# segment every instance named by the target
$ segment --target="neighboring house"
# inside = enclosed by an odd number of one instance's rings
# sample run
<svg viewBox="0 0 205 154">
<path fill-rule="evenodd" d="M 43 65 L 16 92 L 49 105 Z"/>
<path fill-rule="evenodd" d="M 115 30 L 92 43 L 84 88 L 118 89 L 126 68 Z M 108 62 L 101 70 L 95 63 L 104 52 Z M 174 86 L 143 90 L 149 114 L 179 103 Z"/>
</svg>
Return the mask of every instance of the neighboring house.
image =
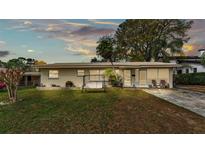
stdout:
<svg viewBox="0 0 205 154">
<path fill-rule="evenodd" d="M 181 74 L 190 73 L 205 72 L 205 66 L 201 64 L 201 56 L 205 53 L 205 49 L 201 49 L 197 51 L 199 51 L 199 56 L 174 56 L 169 58 L 171 59 L 170 62 L 173 63 L 179 64 L 183 67 L 177 68 L 175 69 L 174 74 Z"/>
<path fill-rule="evenodd" d="M 36 69 L 33 68 L 32 71 L 29 71 L 25 72 L 19 84 L 19 86 L 40 86 L 40 72 Z M 7 70 L 4 68 L 0 68 L 0 72 L 2 70 Z"/>
<path fill-rule="evenodd" d="M 41 86 L 46 87 L 66 87 L 66 83 L 71 82 L 77 87 L 82 87 L 86 76 L 86 82 L 100 82 L 104 80 L 103 76 L 104 72 L 107 68 L 112 68 L 111 63 L 105 62 L 100 63 L 63 63 L 47 64 L 38 66 L 41 76 Z M 169 86 L 171 89 L 173 86 L 173 69 L 179 66 L 173 63 L 151 62 L 120 62 L 118 63 L 114 63 L 114 67 L 116 71 L 122 77 L 123 87 L 149 87 L 155 79 L 156 83 L 160 83 L 163 79 Z"/>
<path fill-rule="evenodd" d="M 20 86 L 40 86 L 40 73 L 38 69 L 39 68 L 37 68 L 33 66 L 32 66 L 24 73 L 23 77 L 20 82 Z"/>
<path fill-rule="evenodd" d="M 19 84 L 21 86 L 40 86 L 40 72 L 36 71 L 31 71 L 33 72 L 25 72 L 22 79 L 21 80 Z"/>
</svg>

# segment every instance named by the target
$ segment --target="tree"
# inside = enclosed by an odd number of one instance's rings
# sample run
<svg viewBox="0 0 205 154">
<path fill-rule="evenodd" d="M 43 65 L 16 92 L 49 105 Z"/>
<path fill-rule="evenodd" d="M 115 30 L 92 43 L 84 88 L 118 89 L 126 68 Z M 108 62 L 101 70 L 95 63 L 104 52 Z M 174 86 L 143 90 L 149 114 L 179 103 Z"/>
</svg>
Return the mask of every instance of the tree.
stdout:
<svg viewBox="0 0 205 154">
<path fill-rule="evenodd" d="M 0 73 L 0 81 L 4 82 L 6 85 L 8 93 L 9 99 L 12 103 L 15 103 L 17 100 L 17 92 L 18 84 L 23 75 L 23 71 L 19 69 L 11 68 L 13 69 L 9 68 L 5 70 L 3 72 L 3 69 Z"/>
<path fill-rule="evenodd" d="M 47 64 L 45 61 L 41 60 L 36 60 L 34 65 L 42 65 Z"/>
<path fill-rule="evenodd" d="M 113 65 L 113 62 L 117 60 L 117 57 L 115 47 L 115 41 L 113 37 L 109 36 L 104 36 L 100 38 L 97 42 L 96 52 L 97 56 L 98 56 L 102 58 L 102 62 L 103 61 L 111 62 Z"/>
<path fill-rule="evenodd" d="M 143 61 L 151 61 L 153 58 L 155 62 L 159 60 L 159 55 L 161 55 L 164 61 L 168 57 L 174 53 L 178 52 L 182 52 L 182 48 L 183 44 L 187 42 L 189 39 L 187 32 L 191 27 L 193 21 L 182 20 L 176 19 L 148 19 L 150 20 L 145 19 L 133 20 L 130 19 L 120 24 L 115 34 L 117 49 L 118 47 L 118 57 L 125 60 L 130 61 L 136 61 L 134 60 Z"/>
<path fill-rule="evenodd" d="M 94 57 L 92 58 L 91 59 L 91 63 L 101 62 L 96 58 L 98 57 Z"/>
<path fill-rule="evenodd" d="M 97 43 L 98 43 L 97 48 L 96 46 L 96 51 L 97 57 L 98 55 L 101 59 L 102 57 L 102 62 L 110 62 L 112 66 L 113 71 L 116 77 L 117 77 L 117 74 L 114 68 L 114 66 L 113 62 L 117 61 L 117 55 L 115 43 L 115 39 L 112 36 L 109 35 L 101 37 Z"/>
<path fill-rule="evenodd" d="M 5 64 L 6 63 L 0 60 L 0 68 L 4 67 Z"/>
<path fill-rule="evenodd" d="M 26 71 L 28 69 L 29 65 L 27 65 L 27 59 L 22 57 L 20 57 L 16 59 L 12 59 L 7 62 L 2 62 L 3 67 L 7 68 L 8 69 L 18 69 Z"/>
<path fill-rule="evenodd" d="M 33 64 L 34 66 L 37 60 L 31 58 L 27 58 L 26 61 L 27 61 L 27 65 L 33 66 Z"/>
<path fill-rule="evenodd" d="M 0 65 L 6 69 L 0 71 L 0 81 L 6 84 L 7 89 L 8 93 L 9 99 L 12 103 L 15 103 L 17 100 L 17 94 L 18 84 L 24 73 L 24 72 L 27 68 L 26 61 L 23 57 L 16 59 L 12 59 L 7 62 L 4 62 L 0 61 Z"/>
<path fill-rule="evenodd" d="M 105 70 L 104 75 L 110 79 L 108 80 L 115 80 L 116 79 L 115 75 L 113 71 L 114 70 L 109 68 Z"/>
<path fill-rule="evenodd" d="M 107 78 L 108 77 L 109 80 L 113 86 L 122 86 L 122 79 L 120 75 L 114 71 L 112 70 L 114 69 L 109 68 L 105 70 L 104 74 Z"/>
</svg>

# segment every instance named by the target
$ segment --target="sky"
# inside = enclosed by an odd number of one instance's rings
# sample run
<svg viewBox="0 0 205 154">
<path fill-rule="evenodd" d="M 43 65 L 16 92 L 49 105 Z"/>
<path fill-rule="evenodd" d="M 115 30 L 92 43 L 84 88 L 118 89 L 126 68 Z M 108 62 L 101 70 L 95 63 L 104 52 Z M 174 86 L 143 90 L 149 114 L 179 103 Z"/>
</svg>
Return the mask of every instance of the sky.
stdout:
<svg viewBox="0 0 205 154">
<path fill-rule="evenodd" d="M 7 19 L 9 20 L 0 20 L 0 60 L 5 61 L 14 58 L 20 57 L 33 58 L 39 60 L 43 60 L 48 63 L 63 62 L 89 62 L 91 58 L 95 56 L 95 49 L 97 45 L 96 43 L 99 38 L 105 35 L 114 33 L 120 23 L 124 22 L 124 19 L 95 19 L 87 19 L 89 20 L 81 19 L 50 19 L 45 20 L 43 19 L 35 20 L 23 19 L 19 20 L 15 19 L 16 20 Z M 194 20 L 194 23 L 188 33 L 191 38 L 188 43 L 183 46 L 183 50 L 186 55 L 198 55 L 197 49 L 205 48 L 205 20 Z"/>
</svg>

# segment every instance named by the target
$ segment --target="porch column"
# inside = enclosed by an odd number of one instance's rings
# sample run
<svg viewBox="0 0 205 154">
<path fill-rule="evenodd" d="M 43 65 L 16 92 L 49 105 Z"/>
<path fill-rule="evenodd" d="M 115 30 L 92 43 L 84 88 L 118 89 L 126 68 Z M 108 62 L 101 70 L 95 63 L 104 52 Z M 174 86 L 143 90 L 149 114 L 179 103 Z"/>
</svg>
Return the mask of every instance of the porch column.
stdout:
<svg viewBox="0 0 205 154">
<path fill-rule="evenodd" d="M 169 84 L 170 88 L 173 88 L 173 69 L 169 69 Z"/>
<path fill-rule="evenodd" d="M 26 87 L 28 84 L 28 78 L 29 77 L 25 76 L 24 77 L 25 82 L 24 83 Z"/>
<path fill-rule="evenodd" d="M 139 86 L 139 69 L 135 69 L 135 87 Z"/>
</svg>

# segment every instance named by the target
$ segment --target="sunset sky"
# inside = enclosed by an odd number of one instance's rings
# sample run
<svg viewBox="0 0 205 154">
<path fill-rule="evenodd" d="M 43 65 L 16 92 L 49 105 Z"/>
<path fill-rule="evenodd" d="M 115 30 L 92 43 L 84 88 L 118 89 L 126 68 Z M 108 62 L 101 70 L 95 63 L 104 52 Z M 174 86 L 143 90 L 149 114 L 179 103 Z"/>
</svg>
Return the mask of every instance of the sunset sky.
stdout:
<svg viewBox="0 0 205 154">
<path fill-rule="evenodd" d="M 124 19 L 97 20 L 91 19 L 93 20 L 75 20 L 67 19 L 69 20 L 54 19 L 52 20 L 0 20 L 0 60 L 5 61 L 12 58 L 22 57 L 33 58 L 40 60 L 43 60 L 49 63 L 58 62 L 86 62 L 90 61 L 91 57 L 94 57 L 95 55 L 96 42 L 101 36 L 112 33 L 117 29 L 118 25 L 124 21 Z M 194 24 L 192 25 L 192 29 L 188 32 L 191 38 L 189 42 L 183 46 L 183 50 L 186 55 L 196 55 L 198 54 L 197 50 L 201 48 L 205 48 L 205 20 L 194 20 Z"/>
</svg>

